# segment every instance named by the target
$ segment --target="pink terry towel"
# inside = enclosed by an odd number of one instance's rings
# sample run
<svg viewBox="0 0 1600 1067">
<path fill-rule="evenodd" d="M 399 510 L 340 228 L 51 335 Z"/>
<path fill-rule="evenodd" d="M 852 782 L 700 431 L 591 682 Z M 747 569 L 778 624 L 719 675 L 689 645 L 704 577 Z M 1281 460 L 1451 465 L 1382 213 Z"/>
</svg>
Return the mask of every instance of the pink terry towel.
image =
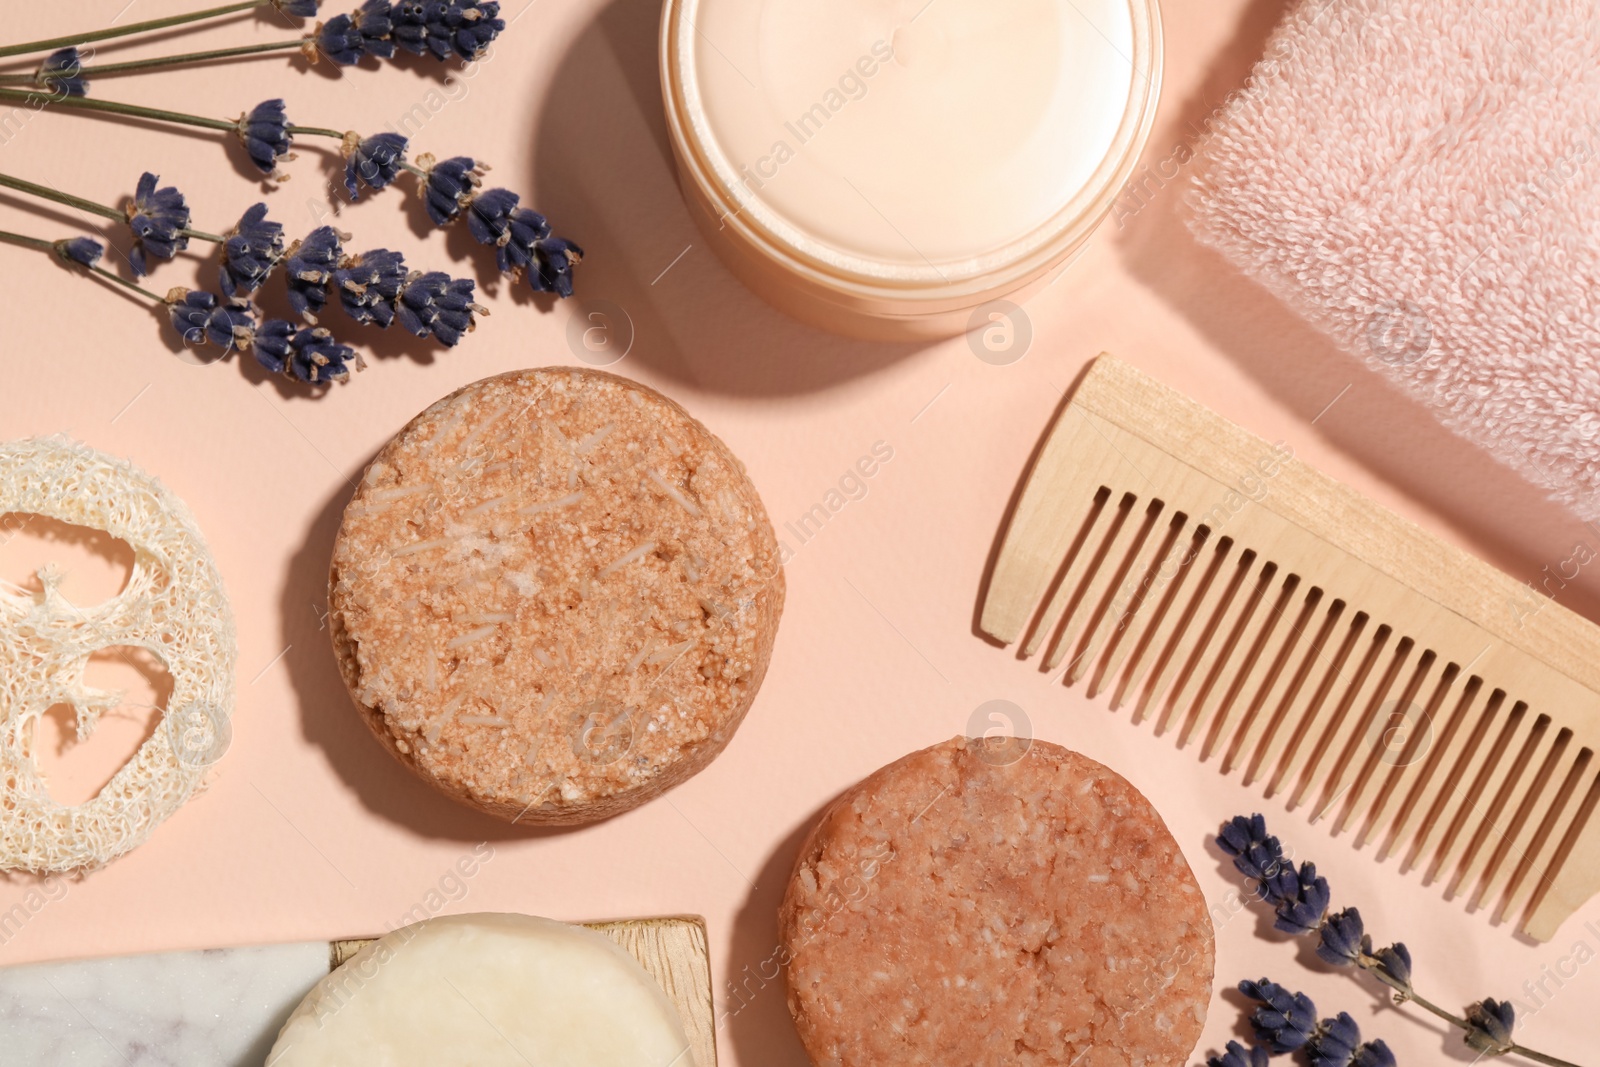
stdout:
<svg viewBox="0 0 1600 1067">
<path fill-rule="evenodd" d="M 1192 202 L 1194 232 L 1309 321 L 1430 408 L 1450 429 L 1482 446 L 1586 520 L 1600 519 L 1600 6 L 1592 0 L 1303 0 L 1285 17 L 1245 90 L 1232 101 L 1203 147 Z"/>
</svg>

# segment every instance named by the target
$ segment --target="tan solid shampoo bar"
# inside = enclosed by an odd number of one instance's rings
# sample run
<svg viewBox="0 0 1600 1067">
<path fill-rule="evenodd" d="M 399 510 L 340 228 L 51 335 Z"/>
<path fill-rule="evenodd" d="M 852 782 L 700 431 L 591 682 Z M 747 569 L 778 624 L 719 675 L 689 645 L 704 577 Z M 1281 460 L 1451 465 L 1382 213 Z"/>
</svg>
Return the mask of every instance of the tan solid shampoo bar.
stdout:
<svg viewBox="0 0 1600 1067">
<path fill-rule="evenodd" d="M 595 1067 L 695 1067 L 687 1038 L 671 1001 L 638 962 L 602 934 L 551 920 L 512 914 L 479 914 L 432 919 L 400 929 L 374 942 L 318 984 L 287 1021 L 267 1061 L 267 1067 L 436 1067 L 443 1064 L 470 1064 L 474 1067 L 526 1067 L 530 1064 L 580 1064 Z"/>
<path fill-rule="evenodd" d="M 330 627 L 344 679 L 369 725 L 394 755 L 440 790 L 510 821 L 567 824 L 601 819 L 637 805 L 703 769 L 725 747 L 753 700 L 770 658 L 785 591 L 776 536 L 741 462 L 704 426 L 660 393 L 609 373 L 548 367 L 499 375 L 464 387 L 419 414 L 372 462 L 343 518 L 331 568 Z"/>
</svg>

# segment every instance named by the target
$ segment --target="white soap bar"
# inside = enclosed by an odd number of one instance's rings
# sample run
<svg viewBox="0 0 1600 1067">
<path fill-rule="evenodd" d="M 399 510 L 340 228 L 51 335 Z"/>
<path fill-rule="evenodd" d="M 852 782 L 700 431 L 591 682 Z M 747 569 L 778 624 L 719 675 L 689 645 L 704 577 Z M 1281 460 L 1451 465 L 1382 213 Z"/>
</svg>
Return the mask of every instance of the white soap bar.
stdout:
<svg viewBox="0 0 1600 1067">
<path fill-rule="evenodd" d="M 481 1067 L 695 1067 L 676 1009 L 652 977 L 626 952 L 599 933 L 550 920 L 512 914 L 481 914 L 430 919 L 380 938 L 319 983 L 284 1025 L 266 1067 L 439 1067 L 468 1064 Z"/>
</svg>

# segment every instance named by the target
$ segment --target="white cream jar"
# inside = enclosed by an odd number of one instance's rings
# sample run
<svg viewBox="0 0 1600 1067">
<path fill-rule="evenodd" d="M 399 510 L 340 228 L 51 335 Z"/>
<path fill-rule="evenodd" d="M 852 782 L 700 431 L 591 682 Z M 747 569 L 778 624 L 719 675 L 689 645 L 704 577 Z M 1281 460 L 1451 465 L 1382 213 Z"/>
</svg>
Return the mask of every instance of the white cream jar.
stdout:
<svg viewBox="0 0 1600 1067">
<path fill-rule="evenodd" d="M 992 300 L 1024 293 L 1072 255 L 1108 212 L 1145 142 L 1159 95 L 1161 42 L 1156 0 L 665 0 L 662 29 L 662 75 L 668 122 L 685 195 L 709 240 L 743 281 L 782 310 L 825 329 L 897 341 L 965 332 L 974 309 Z"/>
</svg>

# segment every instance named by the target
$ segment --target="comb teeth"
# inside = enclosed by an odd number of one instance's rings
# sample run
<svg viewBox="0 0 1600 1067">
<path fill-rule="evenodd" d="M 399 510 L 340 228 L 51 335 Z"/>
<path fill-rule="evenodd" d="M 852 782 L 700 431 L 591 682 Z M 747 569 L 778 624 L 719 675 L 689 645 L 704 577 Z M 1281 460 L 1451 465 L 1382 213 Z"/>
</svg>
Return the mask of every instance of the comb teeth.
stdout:
<svg viewBox="0 0 1600 1067">
<path fill-rule="evenodd" d="M 1497 922 L 1530 897 L 1537 879 L 1600 786 L 1591 749 L 1508 695 L 1388 622 L 1360 611 L 1258 550 L 1218 537 L 1158 500 L 1100 485 L 1088 503 L 1072 547 L 1031 622 L 1020 658 L 1045 653 L 1039 666 L 1070 686 L 1088 678 L 1092 696 L 1112 689 L 1114 709 L 1129 702 L 1181 747 L 1198 746 L 1202 761 L 1220 757 L 1223 773 L 1244 766 L 1246 783 L 1265 782 L 1266 796 L 1286 794 L 1289 809 L 1310 806 L 1312 822 L 1334 814 L 1336 833 L 1356 827 L 1358 846 L 1383 835 L 1382 856 L 1405 851 L 1403 869 L 1422 867 L 1427 883 L 1444 880 L 1450 897 L 1465 895 L 1473 908 L 1494 907 Z"/>
<path fill-rule="evenodd" d="M 1600 630 L 1458 550 L 1438 541 L 1354 493 L 1109 357 L 1097 359 L 1043 442 L 1004 535 L 982 604 L 981 629 L 1068 686 L 1080 685 L 1229 773 L 1365 844 L 1501 922 L 1517 915 L 1522 930 L 1543 941 L 1600 886 Z"/>
</svg>

